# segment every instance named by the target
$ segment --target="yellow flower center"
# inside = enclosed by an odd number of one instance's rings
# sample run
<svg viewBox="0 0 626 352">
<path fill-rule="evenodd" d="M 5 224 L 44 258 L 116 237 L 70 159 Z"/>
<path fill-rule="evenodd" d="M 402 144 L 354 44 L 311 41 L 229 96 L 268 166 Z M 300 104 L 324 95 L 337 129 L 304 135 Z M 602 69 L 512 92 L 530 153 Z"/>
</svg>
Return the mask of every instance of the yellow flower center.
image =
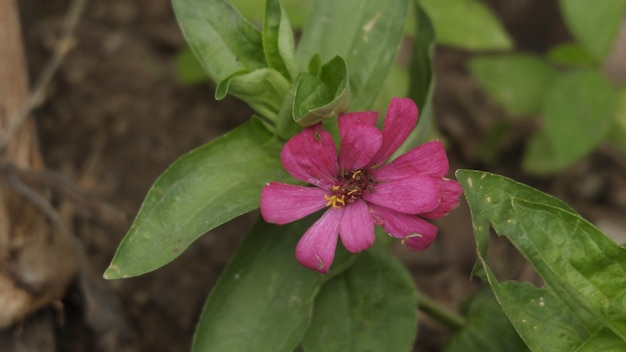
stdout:
<svg viewBox="0 0 626 352">
<path fill-rule="evenodd" d="M 371 191 L 372 189 L 373 180 L 366 170 L 360 169 L 349 171 L 342 170 L 339 179 L 339 184 L 331 186 L 331 193 L 323 195 L 326 201 L 327 201 L 326 206 L 331 206 L 336 209 L 338 209 L 348 204 L 352 203 L 361 198 L 363 191 Z"/>
</svg>

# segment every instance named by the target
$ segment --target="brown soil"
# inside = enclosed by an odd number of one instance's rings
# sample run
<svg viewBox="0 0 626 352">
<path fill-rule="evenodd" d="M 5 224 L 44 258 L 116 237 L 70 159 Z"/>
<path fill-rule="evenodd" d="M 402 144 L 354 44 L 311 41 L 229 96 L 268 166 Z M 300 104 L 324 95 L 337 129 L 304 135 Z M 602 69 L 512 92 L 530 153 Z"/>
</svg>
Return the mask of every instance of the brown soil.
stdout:
<svg viewBox="0 0 626 352">
<path fill-rule="evenodd" d="M 167 0 L 137 1 L 120 0 L 94 1 L 90 2 L 76 31 L 76 42 L 50 86 L 46 103 L 35 112 L 39 129 L 41 146 L 48 169 L 57 171 L 99 200 L 110 204 L 125 216 L 120 220 L 105 219 L 82 211 L 61 198 L 55 199 L 65 221 L 87 250 L 92 271 L 99 277 L 107 266 L 150 186 L 164 169 L 180 155 L 226 132 L 247 119 L 252 111 L 234 98 L 216 102 L 210 84 L 184 85 L 178 80 L 174 67 L 175 56 L 185 45 Z M 121 302 L 121 315 L 125 323 L 118 326 L 124 333 L 104 342 L 99 331 L 84 320 L 85 303 L 77 286 L 71 287 L 61 306 L 42 313 L 55 317 L 55 340 L 47 342 L 61 351 L 188 351 L 200 306 L 252 222 L 253 214 L 227 224 L 202 237 L 174 262 L 154 272 L 137 278 L 104 282 Z M 559 177 L 547 179 L 532 178 L 522 173 L 518 166 L 525 139 L 535 126 L 522 125 L 499 142 L 496 162 L 488 164 L 481 160 L 480 154 L 491 126 L 507 119 L 506 113 L 486 98 L 463 66 L 470 54 L 450 49 L 440 49 L 437 54 L 438 88 L 436 98 L 437 123 L 450 148 L 452 168 L 479 168 L 507 175 L 552 192 L 570 202 L 592 220 L 623 232 L 624 224 L 618 213 L 626 208 L 625 170 L 619 166 L 624 156 L 600 151 Z M 440 237 L 430 250 L 415 255 L 399 247 L 394 250 L 413 272 L 418 286 L 430 296 L 454 309 L 465 298 L 479 287 L 479 282 L 468 280 L 475 257 L 468 207 L 463 204 L 440 225 Z M 25 0 L 20 2 L 26 48 L 31 77 L 36 77 L 48 58 L 57 38 L 69 0 Z M 521 6 L 513 14 L 494 0 L 492 5 L 504 19 L 523 49 L 540 51 L 567 35 L 555 14 L 554 5 L 547 5 L 549 12 Z M 424 318 L 416 351 L 438 351 L 449 336 L 447 329 Z M 528 35 L 521 19 L 531 15 L 548 36 Z M 523 265 L 512 264 L 504 269 L 513 277 L 530 277 Z M 501 250 L 508 256 L 512 251 L 504 244 Z M 540 1 L 520 1 L 536 5 Z"/>
</svg>

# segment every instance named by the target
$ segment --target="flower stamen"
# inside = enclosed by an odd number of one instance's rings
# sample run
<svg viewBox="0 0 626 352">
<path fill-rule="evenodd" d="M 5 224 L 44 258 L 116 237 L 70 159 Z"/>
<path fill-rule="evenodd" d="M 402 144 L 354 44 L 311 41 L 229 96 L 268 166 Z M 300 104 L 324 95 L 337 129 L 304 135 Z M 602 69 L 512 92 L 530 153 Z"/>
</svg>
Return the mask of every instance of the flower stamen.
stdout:
<svg viewBox="0 0 626 352">
<path fill-rule="evenodd" d="M 340 206 L 345 206 L 345 195 L 338 196 L 336 195 L 329 196 L 325 194 L 324 197 L 327 201 L 326 206 L 331 206 L 336 209 L 338 209 L 342 207 Z"/>
</svg>

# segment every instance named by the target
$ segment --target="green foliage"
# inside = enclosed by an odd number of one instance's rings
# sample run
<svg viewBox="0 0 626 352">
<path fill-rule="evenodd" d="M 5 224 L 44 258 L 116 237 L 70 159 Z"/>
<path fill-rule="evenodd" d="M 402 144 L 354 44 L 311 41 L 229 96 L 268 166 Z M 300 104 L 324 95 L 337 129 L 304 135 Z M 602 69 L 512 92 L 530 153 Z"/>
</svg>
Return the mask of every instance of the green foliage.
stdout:
<svg viewBox="0 0 626 352">
<path fill-rule="evenodd" d="M 281 107 L 283 98 L 288 92 L 290 87 L 290 83 L 280 72 L 270 68 L 264 68 L 251 71 L 240 71 L 232 74 L 219 82 L 215 90 L 215 98 L 220 101 L 228 94 L 235 96 L 242 100 L 247 102 L 250 106 L 262 116 L 272 121 L 276 121 L 279 112 Z"/>
<path fill-rule="evenodd" d="M 534 351 L 573 351 L 577 348 L 591 343 L 595 346 L 618 344 L 622 350 L 626 346 L 626 324 L 623 319 L 626 309 L 626 292 L 622 280 L 614 280 L 626 274 L 626 249 L 618 245 L 578 215 L 567 205 L 555 198 L 501 176 L 475 171 L 459 170 L 456 177 L 463 186 L 465 196 L 470 206 L 478 251 L 479 265 L 505 313 L 529 348 Z M 545 282 L 544 287 L 537 288 L 528 283 L 500 282 L 493 273 L 487 255 L 491 226 L 499 236 L 506 236 L 532 265 Z M 597 335 L 596 332 L 607 329 L 612 333 Z"/>
<path fill-rule="evenodd" d="M 313 0 L 280 0 L 281 4 L 287 14 L 294 29 L 301 30 L 306 22 L 315 1 Z M 259 23 L 263 21 L 263 17 L 265 6 L 264 1 L 254 0 L 230 0 L 231 3 L 238 8 L 245 17 L 256 23 Z"/>
<path fill-rule="evenodd" d="M 208 76 L 206 72 L 195 56 L 191 49 L 187 48 L 177 53 L 175 60 L 175 67 L 180 81 L 185 84 L 190 85 L 202 82 L 208 80 Z"/>
<path fill-rule="evenodd" d="M 431 19 L 437 34 L 437 42 L 443 44 L 471 50 L 502 49 L 509 49 L 513 46 L 511 39 L 488 8 L 483 4 L 475 0 L 418 0 L 420 4 Z"/>
<path fill-rule="evenodd" d="M 565 21 L 573 34 L 581 45 L 595 58 L 597 62 L 601 63 L 606 56 L 613 45 L 616 37 L 623 17 L 626 1 L 622 0 L 604 0 L 600 1 L 590 0 L 559 0 L 560 5 Z"/>
<path fill-rule="evenodd" d="M 546 58 L 552 63 L 559 65 L 574 66 L 572 67 L 581 66 L 590 66 L 595 64 L 595 60 L 585 49 L 578 45 L 573 43 L 568 43 L 564 44 L 558 45 L 549 50 Z"/>
<path fill-rule="evenodd" d="M 337 56 L 341 56 L 347 64 L 349 76 L 351 103 L 349 107 L 353 110 L 365 110 L 371 107 L 394 60 L 403 34 L 407 14 L 408 0 L 385 1 L 381 0 L 320 0 L 315 3 L 310 17 L 324 20 L 309 21 L 305 27 L 296 54 L 296 59 L 303 71 L 307 68 L 310 60 L 316 54 L 320 54 L 323 63 Z"/>
<path fill-rule="evenodd" d="M 266 5 L 264 26 L 263 27 L 263 47 L 268 66 L 280 72 L 284 77 L 290 81 L 294 80 L 299 72 L 294 57 L 295 46 L 292 29 L 285 11 L 278 0 L 268 0 Z"/>
<path fill-rule="evenodd" d="M 298 78 L 294 87 L 293 101 L 288 103 L 293 109 L 290 116 L 292 120 L 303 126 L 309 126 L 321 121 L 329 117 L 337 115 L 347 110 L 350 102 L 350 93 L 348 83 L 348 73 L 346 64 L 342 57 L 338 56 L 333 58 L 323 66 L 319 67 L 319 62 L 320 58 L 317 54 L 311 61 L 309 73 L 302 73 Z"/>
<path fill-rule="evenodd" d="M 105 273 L 105 278 L 112 279 L 140 275 L 158 268 L 176 258 L 198 237 L 223 223 L 258 207 L 260 190 L 266 182 L 290 179 L 282 167 L 278 156 L 281 145 L 256 118 L 219 138 L 182 156 L 163 173 L 151 188 L 130 230 L 119 246 L 110 266 Z"/>
<path fill-rule="evenodd" d="M 531 115 L 539 112 L 543 103 L 543 99 L 556 75 L 556 71 L 545 62 L 536 56 L 521 54 L 488 57 L 483 55 L 470 60 L 469 67 L 472 73 L 481 85 L 493 99 L 514 114 Z"/>
<path fill-rule="evenodd" d="M 609 139 L 611 143 L 621 150 L 626 153 L 626 86 L 618 91 L 616 95 L 617 97 L 617 107 L 615 111 L 615 117 L 613 126 L 610 130 L 609 135 Z"/>
<path fill-rule="evenodd" d="M 246 19 L 226 0 L 172 0 L 173 7 L 182 31 L 188 44 L 212 80 L 218 82 L 222 80 L 236 72 L 245 71 L 251 71 L 267 67 L 263 52 L 262 36 L 260 31 Z"/>
<path fill-rule="evenodd" d="M 429 18 L 424 11 L 420 4 L 416 2 L 414 8 L 416 33 L 413 39 L 413 47 L 409 72 L 409 97 L 415 101 L 419 109 L 419 122 L 416 128 L 412 131 L 403 145 L 393 154 L 397 156 L 422 143 L 430 131 L 432 123 L 432 92 L 434 91 L 435 83 L 432 64 L 432 56 L 434 47 L 435 33 L 433 25 Z"/>
<path fill-rule="evenodd" d="M 301 267 L 294 259 L 295 246 L 301 235 L 312 223 L 315 219 L 314 215 L 302 221 L 284 226 L 276 226 L 259 221 L 245 239 L 231 262 L 212 291 L 205 304 L 197 326 L 192 349 L 195 352 L 251 351 L 262 352 L 292 351 L 299 344 L 309 324 L 314 298 L 320 288 L 321 284 L 353 262 L 355 258 L 346 252 L 337 255 L 336 261 L 328 276 Z"/>
<path fill-rule="evenodd" d="M 616 99 L 614 90 L 609 83 L 597 70 L 577 70 L 558 75 L 548 90 L 543 102 L 542 113 L 544 124 L 543 136 L 536 138 L 546 138 L 538 143 L 544 143 L 543 147 L 528 153 L 524 162 L 525 169 L 535 173 L 545 173 L 558 171 L 560 167 L 570 164 L 584 156 L 596 147 L 607 135 L 611 126 L 614 113 Z M 551 166 L 545 159 L 555 161 Z"/>
<path fill-rule="evenodd" d="M 517 334 L 515 330 L 498 304 L 490 290 L 486 289 L 479 292 L 469 299 L 464 305 L 463 313 L 467 316 L 467 323 L 449 341 L 444 350 L 446 352 L 497 352 L 506 351 L 510 352 L 519 351 L 527 351 L 528 349 L 524 343 Z"/>
<path fill-rule="evenodd" d="M 378 246 L 361 254 L 355 263 L 350 268 L 323 285 L 320 292 L 316 297 L 311 324 L 302 342 L 304 349 L 309 352 L 344 351 L 411 351 L 417 330 L 417 299 L 414 281 L 404 266 L 388 253 L 383 246 Z"/>
</svg>

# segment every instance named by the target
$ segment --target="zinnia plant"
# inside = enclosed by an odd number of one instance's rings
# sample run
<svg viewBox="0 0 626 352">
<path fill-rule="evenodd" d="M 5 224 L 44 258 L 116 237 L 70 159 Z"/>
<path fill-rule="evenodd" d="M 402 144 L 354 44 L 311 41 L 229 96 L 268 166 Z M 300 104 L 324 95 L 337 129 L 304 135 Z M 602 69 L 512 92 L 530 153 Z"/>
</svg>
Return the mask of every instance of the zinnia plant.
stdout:
<svg viewBox="0 0 626 352">
<path fill-rule="evenodd" d="M 440 141 L 434 141 L 418 146 L 389 163 L 385 163 L 406 138 L 417 122 L 418 109 L 412 100 L 395 98 L 390 103 L 382 132 L 376 128 L 377 112 L 354 112 L 339 116 L 338 121 L 341 143 L 338 156 L 331 134 L 324 130 L 321 123 L 308 127 L 287 142 L 281 154 L 281 161 L 287 171 L 294 177 L 313 186 L 309 187 L 273 182 L 264 187 L 261 196 L 261 214 L 267 222 L 279 224 L 290 223 L 326 207 L 320 219 L 305 232 L 296 249 L 296 256 L 299 262 L 311 269 L 327 274 L 333 260 L 338 234 L 347 250 L 354 253 L 370 248 L 375 240 L 374 225 L 380 225 L 393 237 L 401 239 L 406 246 L 413 250 L 423 250 L 429 246 L 436 236 L 437 228 L 422 218 L 440 218 L 456 207 L 462 190 L 458 182 L 444 178 L 450 169 L 445 151 Z"/>
<path fill-rule="evenodd" d="M 458 170 L 454 181 L 446 178 L 450 164 L 441 142 L 435 140 L 420 145 L 432 114 L 433 71 L 430 57 L 437 27 L 439 39 L 483 49 L 501 49 L 510 44 L 485 6 L 478 1 L 340 0 L 314 0 L 306 27 L 300 28 L 297 46 L 287 13 L 278 0 L 267 0 L 261 29 L 245 18 L 226 0 L 171 0 L 187 43 L 213 82 L 217 100 L 229 94 L 250 105 L 256 114 L 237 128 L 180 157 L 155 182 L 105 274 L 106 279 L 125 278 L 150 272 L 175 259 L 196 239 L 224 223 L 259 208 L 261 213 L 209 295 L 198 319 L 193 345 L 194 352 L 272 352 L 415 351 L 418 334 L 418 308 L 451 329 L 452 335 L 445 352 L 520 351 L 626 351 L 626 250 L 595 228 L 562 201 L 507 178 L 480 171 Z M 484 290 L 468 297 L 462 315 L 421 293 L 416 284 L 427 270 L 411 270 L 394 256 L 381 229 L 411 250 L 425 250 L 435 239 L 438 229 L 430 220 L 443 217 L 458 205 L 462 190 L 471 209 L 477 260 L 472 274 L 484 281 Z M 487 63 L 480 71 L 499 76 L 494 89 L 508 101 L 545 96 L 550 99 L 514 105 L 562 115 L 569 125 L 596 126 L 595 114 L 611 112 L 610 95 L 580 89 L 604 82 L 582 72 L 550 84 L 544 68 L 530 76 Z M 499 266 L 488 253 L 493 232 L 509 240 L 541 277 L 542 287 L 495 276 L 491 266 Z M 561 0 L 568 21 L 580 19 L 572 34 L 593 38 L 598 25 L 587 15 L 595 12 L 614 19 L 606 23 L 620 24 L 625 1 Z M 555 120 L 546 121 L 545 138 L 528 143 L 546 169 L 554 169 L 554 155 L 536 152 L 544 149 L 565 152 L 577 138 Z M 410 70 L 400 67 L 395 59 L 401 43 L 412 42 Z M 538 87 L 551 87 L 553 94 L 537 94 Z M 496 46 L 484 46 L 480 39 L 497 40 Z M 408 14 L 414 15 L 414 26 L 405 26 Z M 589 148 L 574 148 L 576 159 Z M 388 106 L 385 118 L 380 122 L 377 114 Z M 567 138 L 557 145 L 552 143 L 563 133 Z M 596 144 L 603 128 L 592 133 Z M 449 239 L 466 232 L 441 234 Z M 427 12 L 440 21 L 433 26 Z M 419 127 L 417 105 L 422 111 Z M 601 33 L 617 33 L 617 27 Z"/>
</svg>

